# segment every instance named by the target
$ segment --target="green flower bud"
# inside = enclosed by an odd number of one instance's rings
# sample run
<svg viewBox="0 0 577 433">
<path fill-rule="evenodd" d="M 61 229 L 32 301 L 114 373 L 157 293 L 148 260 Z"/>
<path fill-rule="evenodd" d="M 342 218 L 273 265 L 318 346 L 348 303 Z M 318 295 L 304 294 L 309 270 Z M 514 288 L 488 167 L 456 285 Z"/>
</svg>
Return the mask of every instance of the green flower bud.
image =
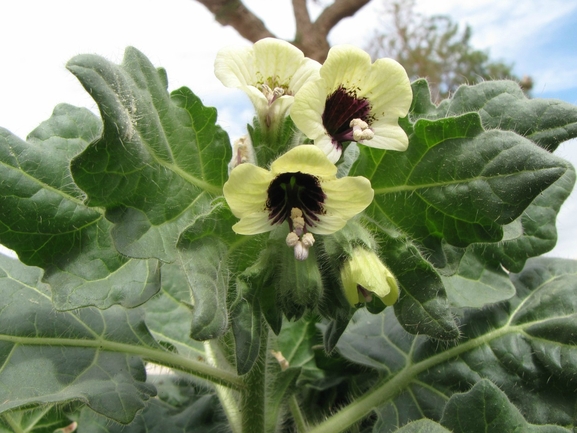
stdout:
<svg viewBox="0 0 577 433">
<path fill-rule="evenodd" d="M 360 247 L 355 247 L 350 257 L 345 261 L 340 272 L 345 295 L 349 303 L 353 306 L 359 303 L 370 303 L 374 294 L 387 306 L 393 305 L 397 300 L 399 296 L 399 289 L 395 278 L 389 269 L 385 266 L 374 252 Z"/>
</svg>

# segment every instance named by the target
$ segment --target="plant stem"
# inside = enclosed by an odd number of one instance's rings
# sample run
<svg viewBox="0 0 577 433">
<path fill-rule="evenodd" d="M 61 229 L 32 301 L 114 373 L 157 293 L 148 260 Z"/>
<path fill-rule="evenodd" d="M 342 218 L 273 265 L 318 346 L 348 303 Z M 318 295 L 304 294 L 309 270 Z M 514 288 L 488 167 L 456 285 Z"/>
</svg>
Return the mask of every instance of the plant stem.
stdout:
<svg viewBox="0 0 577 433">
<path fill-rule="evenodd" d="M 237 399 L 233 390 L 227 387 L 216 384 L 214 386 L 222 407 L 227 417 L 232 433 L 242 433 L 242 430 L 239 408 L 238 409 Z M 212 346 L 210 341 L 205 341 L 204 345 L 207 359 L 211 365 L 218 368 L 217 356 Z"/>
<path fill-rule="evenodd" d="M 492 340 L 514 332 L 521 332 L 524 326 L 520 326 L 504 326 L 480 337 L 472 339 L 452 348 L 423 360 L 414 364 L 410 364 L 391 377 L 386 378 L 371 390 L 323 422 L 310 429 L 306 433 L 335 433 L 343 431 L 362 419 L 375 408 L 385 403 L 407 388 L 417 375 L 436 365 L 440 364 L 461 354 L 480 346 L 487 344 Z"/>
<path fill-rule="evenodd" d="M 136 355 L 141 357 L 145 360 L 163 366 L 175 369 L 197 376 L 215 383 L 235 389 L 242 386 L 242 380 L 234 374 L 211 366 L 206 363 L 187 358 L 178 354 L 149 347 L 109 341 L 102 339 L 87 340 L 81 339 L 55 338 L 43 338 L 2 335 L 0 341 L 7 341 L 24 345 L 36 345 L 91 348 L 98 350 Z"/>
<path fill-rule="evenodd" d="M 302 413 L 297 399 L 295 395 L 292 395 L 289 400 L 289 405 L 292 416 L 296 426 L 297 433 L 306 433 L 308 429 L 305 419 Z"/>
<path fill-rule="evenodd" d="M 16 433 L 24 433 L 24 431 L 20 426 L 20 425 L 15 422 L 9 413 L 5 413 L 1 415 L 3 416 L 2 417 L 6 422 L 13 430 Z"/>
<path fill-rule="evenodd" d="M 242 377 L 244 385 L 241 391 L 241 401 L 242 433 L 265 433 L 266 397 L 267 362 L 268 346 L 268 325 L 263 323 L 260 339 L 260 345 L 258 357 L 250 371 Z"/>
</svg>

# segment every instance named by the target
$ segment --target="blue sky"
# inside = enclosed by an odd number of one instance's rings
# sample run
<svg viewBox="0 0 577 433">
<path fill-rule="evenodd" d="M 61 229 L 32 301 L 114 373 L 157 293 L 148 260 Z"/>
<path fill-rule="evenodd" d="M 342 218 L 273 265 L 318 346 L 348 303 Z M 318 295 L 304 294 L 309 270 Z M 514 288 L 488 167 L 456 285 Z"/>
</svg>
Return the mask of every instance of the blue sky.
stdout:
<svg viewBox="0 0 577 433">
<path fill-rule="evenodd" d="M 0 82 L 0 125 L 23 138 L 38 124 L 48 118 L 57 103 L 64 102 L 96 110 L 95 104 L 65 67 L 66 61 L 79 53 L 96 53 L 120 64 L 125 46 L 131 45 L 143 51 L 155 65 L 165 67 L 168 72 L 170 90 L 186 85 L 198 94 L 206 105 L 218 107 L 219 121 L 233 138 L 243 133 L 243 126 L 252 116 L 250 104 L 243 92 L 224 88 L 212 73 L 215 54 L 222 46 L 247 44 L 233 29 L 220 26 L 203 6 L 193 0 L 20 0 L 0 2 L 0 59 L 2 70 Z M 489 50 L 492 58 L 514 63 L 516 75 L 531 75 L 535 81 L 534 96 L 560 99 L 577 105 L 577 0 L 477 0 L 473 2 L 458 0 L 417 0 L 418 11 L 428 14 L 448 14 L 463 25 L 470 24 L 473 30 L 472 42 L 476 48 Z M 378 22 L 381 0 L 373 0 L 354 17 L 342 21 L 330 35 L 331 44 L 351 43 L 364 47 Z M 290 38 L 294 35 L 290 0 L 245 0 L 245 4 L 260 15 L 271 29 L 281 37 Z M 573 223 L 577 205 L 576 192 L 562 208 L 558 223 L 560 241 L 552 254 L 577 259 L 577 225 Z M 577 166 L 577 142 L 573 140 L 561 146 L 558 153 Z M 319 0 L 321 6 L 330 0 Z M 319 13 L 317 5 L 311 13 Z"/>
</svg>

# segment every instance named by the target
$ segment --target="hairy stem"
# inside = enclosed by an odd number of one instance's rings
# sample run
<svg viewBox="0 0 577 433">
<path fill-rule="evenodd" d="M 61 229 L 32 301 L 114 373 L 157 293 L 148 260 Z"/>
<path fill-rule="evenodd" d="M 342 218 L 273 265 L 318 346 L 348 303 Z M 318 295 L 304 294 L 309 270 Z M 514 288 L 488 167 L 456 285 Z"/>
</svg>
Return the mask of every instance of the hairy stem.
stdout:
<svg viewBox="0 0 577 433">
<path fill-rule="evenodd" d="M 295 395 L 292 395 L 289 400 L 289 407 L 295 423 L 297 433 L 303 433 L 307 432 L 307 426 L 306 421 L 302 413 L 297 399 Z"/>
<path fill-rule="evenodd" d="M 242 431 L 240 413 L 237 400 L 235 393 L 231 388 L 216 384 L 214 386 L 222 407 L 227 417 L 232 433 L 241 433 Z M 214 350 L 210 341 L 205 341 L 204 344 L 206 354 L 208 362 L 214 367 L 218 368 L 218 358 Z"/>
<path fill-rule="evenodd" d="M 244 386 L 241 391 L 241 401 L 242 433 L 265 433 L 266 397 L 267 370 L 266 366 L 268 349 L 268 326 L 264 323 L 262 334 L 261 332 L 259 355 L 252 368 L 246 375 L 242 376 Z"/>
<path fill-rule="evenodd" d="M 382 382 L 331 417 L 306 432 L 309 433 L 336 433 L 344 431 L 362 419 L 375 408 L 390 400 L 405 389 L 419 374 L 433 367 L 470 350 L 487 344 L 492 340 L 507 334 L 522 331 L 522 326 L 505 326 L 480 337 L 468 341 L 417 363 L 409 364 L 393 376 L 386 377 Z"/>
</svg>

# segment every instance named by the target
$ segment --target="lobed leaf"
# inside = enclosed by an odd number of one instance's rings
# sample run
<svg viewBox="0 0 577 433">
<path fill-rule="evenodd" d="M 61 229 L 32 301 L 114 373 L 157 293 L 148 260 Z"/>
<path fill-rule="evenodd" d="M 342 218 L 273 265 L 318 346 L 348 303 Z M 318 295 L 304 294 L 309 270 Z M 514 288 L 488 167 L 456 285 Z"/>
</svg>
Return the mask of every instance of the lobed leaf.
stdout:
<svg viewBox="0 0 577 433">
<path fill-rule="evenodd" d="M 370 221 L 383 233 L 378 237 L 379 252 L 381 257 L 394 274 L 398 282 L 400 290 L 400 297 L 393 307 L 400 322 L 407 331 L 414 334 L 425 334 L 440 340 L 449 340 L 456 339 L 459 335 L 458 327 L 452 312 L 441 276 L 429 261 L 425 259 L 415 244 L 406 238 L 398 234 L 394 234 L 389 231 L 389 235 L 385 235 L 386 229 L 379 225 L 374 221 Z"/>
<path fill-rule="evenodd" d="M 458 116 L 477 111 L 484 128 L 491 129 L 509 130 L 526 137 L 547 150 L 552 151 L 562 142 L 576 135 L 577 109 L 573 106 L 560 101 L 541 99 L 527 99 L 516 83 L 508 81 L 491 81 L 472 86 L 462 86 L 451 99 L 443 101 L 438 108 L 430 102 L 430 95 L 426 80 L 417 80 L 412 84 L 414 95 L 411 117 L 414 121 L 420 118 L 440 119 L 450 116 Z M 522 269 L 527 259 L 550 251 L 556 243 L 557 237 L 555 222 L 561 205 L 569 195 L 575 181 L 574 168 L 560 159 L 559 164 L 564 164 L 566 169 L 562 176 L 535 198 L 518 218 L 503 226 L 503 238 L 501 242 L 483 242 L 469 245 L 465 254 L 476 259 L 481 264 L 500 273 L 498 269 L 502 266 L 511 271 L 518 272 Z M 487 292 L 488 286 L 482 283 L 472 285 L 470 278 L 466 285 L 471 288 L 470 295 L 476 290 Z M 459 266 L 459 262 L 448 264 L 454 268 Z M 463 306 L 468 302 L 472 306 L 481 305 L 464 301 Z M 446 267 L 447 263 L 438 263 L 442 267 Z M 447 270 L 441 271 L 447 276 Z"/>
<path fill-rule="evenodd" d="M 486 129 L 496 129 L 513 131 L 529 139 L 550 152 L 554 151 L 562 142 L 577 137 L 577 107 L 564 101 L 540 98 L 528 99 L 515 81 L 489 81 L 472 86 L 460 86 L 451 99 L 441 104 L 438 111 L 444 117 L 458 115 L 469 112 L 478 112 Z"/>
<path fill-rule="evenodd" d="M 407 423 L 424 417 L 439 421 L 448 408 L 457 401 L 453 399 L 454 394 L 470 392 L 472 386 L 488 379 L 501 390 L 528 423 L 543 426 L 550 424 L 567 428 L 574 427 L 577 383 L 577 342 L 574 322 L 577 315 L 577 262 L 559 259 L 542 258 L 529 260 L 523 273 L 511 275 L 518 294 L 509 300 L 482 310 L 473 310 L 464 315 L 460 325 L 463 336 L 460 341 L 450 345 L 441 345 L 422 336 L 415 337 L 405 332 L 389 310 L 375 316 L 361 310 L 357 312 L 337 345 L 338 352 L 349 361 L 375 369 L 383 378 L 380 385 L 364 392 L 363 396 L 350 405 L 355 412 L 364 406 L 367 412 L 378 407 L 380 432 L 391 432 Z"/>
<path fill-rule="evenodd" d="M 485 259 L 480 253 L 481 249 L 474 246 L 463 249 L 444 245 L 445 254 L 452 256 L 448 261 L 453 262 L 445 268 L 455 267 L 455 269 L 443 269 L 439 271 L 451 305 L 456 307 L 481 308 L 486 305 L 503 301 L 515 295 L 515 289 L 507 273 L 497 261 Z"/>
<path fill-rule="evenodd" d="M 473 386 L 468 393 L 453 395 L 447 404 L 440 423 L 455 433 L 483 433 L 488 431 L 540 433 L 570 433 L 571 430 L 558 426 L 548 425 L 532 425 L 527 422 L 517 408 L 511 404 L 507 397 L 497 386 L 487 379 L 482 379 Z"/>
<path fill-rule="evenodd" d="M 155 260 L 141 261 L 128 259 L 120 255 L 114 247 L 110 233 L 112 225 L 104 219 L 102 209 L 88 207 L 83 204 L 84 194 L 74 183 L 69 169 L 70 159 L 80 152 L 101 133 L 100 120 L 86 109 L 63 104 L 56 107 L 51 118 L 44 122 L 30 134 L 27 141 L 22 141 L 4 129 L 0 134 L 0 176 L 3 180 L 0 195 L 0 242 L 16 251 L 24 263 L 45 268 L 44 280 L 52 285 L 53 303 L 61 310 L 93 305 L 104 309 L 116 304 L 132 307 L 142 304 L 159 290 L 158 264 Z"/>
<path fill-rule="evenodd" d="M 138 312 L 117 307 L 111 307 L 104 311 L 86 307 L 76 312 L 56 312 L 51 305 L 48 287 L 40 282 L 41 272 L 37 269 L 26 267 L 17 261 L 0 255 L 0 277 L 3 293 L 0 305 L 0 412 L 27 407 L 73 401 L 83 401 L 93 410 L 120 423 L 129 423 L 155 392 L 154 387 L 144 383 L 146 376 L 143 363 L 138 357 L 132 356 L 127 348 L 133 346 L 156 348 L 156 344 L 146 329 Z"/>
<path fill-rule="evenodd" d="M 164 375 L 162 376 L 154 376 L 151 381 L 158 390 L 158 398 L 150 399 L 143 410 L 137 414 L 133 422 L 126 426 L 113 423 L 89 410 L 84 409 L 75 416 L 80 427 L 79 433 L 101 432 L 105 431 L 111 433 L 138 433 L 142 432 L 159 433 L 215 433 L 222 432 L 227 426 L 218 400 L 212 392 L 194 383 L 173 375 Z"/>
<path fill-rule="evenodd" d="M 415 124 L 408 149 L 404 152 L 389 152 L 363 147 L 357 164 L 353 167 L 352 174 L 363 174 L 369 178 L 375 191 L 375 199 L 367 211 L 370 217 L 387 226 L 397 228 L 433 248 L 442 238 L 452 245 L 463 247 L 475 242 L 498 242 L 503 236 L 502 225 L 510 223 L 518 217 L 537 195 L 564 174 L 567 169 L 566 162 L 540 149 L 529 141 L 513 133 L 495 130 L 484 132 L 477 114 L 470 113 L 457 117 L 433 121 L 422 119 Z"/>
<path fill-rule="evenodd" d="M 69 61 L 67 67 L 77 77 L 99 106 L 104 126 L 102 135 L 73 160 L 71 168 L 75 181 L 88 194 L 87 205 L 105 207 L 109 212 L 107 216 L 117 225 L 114 234 L 117 248 L 125 255 L 142 258 L 157 257 L 166 261 L 175 260 L 178 237 L 184 228 L 194 222 L 198 214 L 206 211 L 211 196 L 220 195 L 227 173 L 227 165 L 232 155 L 227 133 L 215 125 L 216 110 L 202 105 L 199 99 L 188 89 L 182 88 L 168 95 L 165 71 L 155 69 L 145 56 L 134 48 L 127 48 L 122 65 L 116 65 L 96 55 L 80 55 Z"/>
</svg>

